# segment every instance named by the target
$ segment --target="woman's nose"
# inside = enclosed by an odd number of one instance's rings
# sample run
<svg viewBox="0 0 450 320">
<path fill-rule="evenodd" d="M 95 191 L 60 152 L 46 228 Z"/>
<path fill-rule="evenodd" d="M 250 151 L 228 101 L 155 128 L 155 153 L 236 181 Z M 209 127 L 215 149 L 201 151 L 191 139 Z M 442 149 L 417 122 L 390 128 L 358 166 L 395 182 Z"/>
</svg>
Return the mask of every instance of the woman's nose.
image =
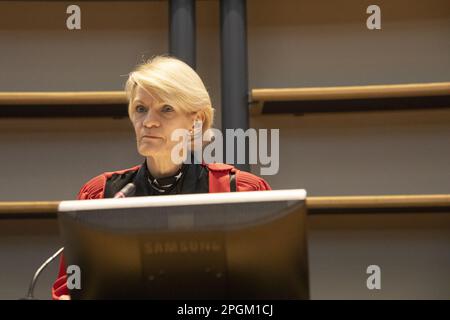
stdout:
<svg viewBox="0 0 450 320">
<path fill-rule="evenodd" d="M 149 128 L 154 126 L 159 127 L 160 125 L 160 123 L 155 114 L 150 110 L 149 110 L 146 115 L 144 119 L 143 124 L 145 127 L 149 127 Z"/>
</svg>

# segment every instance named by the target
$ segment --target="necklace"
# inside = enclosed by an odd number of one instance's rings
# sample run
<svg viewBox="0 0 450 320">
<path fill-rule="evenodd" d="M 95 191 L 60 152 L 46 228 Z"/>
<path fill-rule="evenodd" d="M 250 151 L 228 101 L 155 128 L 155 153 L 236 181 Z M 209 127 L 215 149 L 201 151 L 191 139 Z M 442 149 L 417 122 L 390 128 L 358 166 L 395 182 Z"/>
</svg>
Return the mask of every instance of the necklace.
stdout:
<svg viewBox="0 0 450 320">
<path fill-rule="evenodd" d="M 148 180 L 149 183 L 152 188 L 160 193 L 164 193 L 170 191 L 177 183 L 180 180 L 184 173 L 184 164 L 177 173 L 173 176 L 161 178 L 155 178 L 148 172 L 149 177 Z"/>
</svg>

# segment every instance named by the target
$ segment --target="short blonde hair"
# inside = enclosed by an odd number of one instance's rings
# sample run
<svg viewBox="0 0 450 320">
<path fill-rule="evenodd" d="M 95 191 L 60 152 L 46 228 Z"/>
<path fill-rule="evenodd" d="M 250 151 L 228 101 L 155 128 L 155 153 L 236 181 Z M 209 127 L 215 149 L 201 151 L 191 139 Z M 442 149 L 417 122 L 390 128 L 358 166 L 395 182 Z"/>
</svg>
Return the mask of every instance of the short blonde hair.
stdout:
<svg viewBox="0 0 450 320">
<path fill-rule="evenodd" d="M 203 132 L 212 126 L 214 118 L 214 108 L 212 107 L 210 97 L 202 81 L 196 72 L 188 65 L 182 61 L 176 58 L 168 56 L 157 56 L 150 59 L 146 62 L 137 66 L 134 71 L 129 74 L 129 77 L 125 85 L 125 90 L 128 101 L 128 112 L 131 119 L 132 115 L 131 104 L 134 96 L 136 87 L 140 86 L 151 95 L 188 113 L 200 111 L 203 115 Z"/>
</svg>

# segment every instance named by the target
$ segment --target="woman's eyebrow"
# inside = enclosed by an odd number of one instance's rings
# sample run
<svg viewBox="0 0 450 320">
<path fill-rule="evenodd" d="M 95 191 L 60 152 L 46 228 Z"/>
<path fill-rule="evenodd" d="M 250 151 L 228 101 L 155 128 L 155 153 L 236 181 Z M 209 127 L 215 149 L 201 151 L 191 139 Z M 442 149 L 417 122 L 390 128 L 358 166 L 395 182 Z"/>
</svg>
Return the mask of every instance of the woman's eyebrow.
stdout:
<svg viewBox="0 0 450 320">
<path fill-rule="evenodd" d="M 139 99 L 137 99 L 133 101 L 133 105 L 137 104 L 139 103 L 144 105 L 145 106 L 157 106 L 155 107 L 167 105 L 168 103 L 160 101 L 156 102 L 152 102 L 151 104 L 148 104 L 143 101 Z"/>
<path fill-rule="evenodd" d="M 134 104 L 138 103 L 145 104 L 142 100 L 136 99 L 138 100 L 134 100 L 133 103 Z"/>
</svg>

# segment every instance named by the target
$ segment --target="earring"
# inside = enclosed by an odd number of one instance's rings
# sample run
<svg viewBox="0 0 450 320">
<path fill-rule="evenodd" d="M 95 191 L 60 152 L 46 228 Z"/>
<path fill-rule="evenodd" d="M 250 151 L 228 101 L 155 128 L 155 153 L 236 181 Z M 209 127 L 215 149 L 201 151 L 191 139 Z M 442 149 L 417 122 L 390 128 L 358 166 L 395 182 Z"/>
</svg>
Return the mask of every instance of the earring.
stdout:
<svg viewBox="0 0 450 320">
<path fill-rule="evenodd" d="M 192 136 L 196 136 L 200 134 L 201 134 L 202 130 L 202 121 L 201 121 L 197 119 L 193 121 L 195 122 L 194 123 L 191 130 L 190 129 L 190 133 Z"/>
</svg>

